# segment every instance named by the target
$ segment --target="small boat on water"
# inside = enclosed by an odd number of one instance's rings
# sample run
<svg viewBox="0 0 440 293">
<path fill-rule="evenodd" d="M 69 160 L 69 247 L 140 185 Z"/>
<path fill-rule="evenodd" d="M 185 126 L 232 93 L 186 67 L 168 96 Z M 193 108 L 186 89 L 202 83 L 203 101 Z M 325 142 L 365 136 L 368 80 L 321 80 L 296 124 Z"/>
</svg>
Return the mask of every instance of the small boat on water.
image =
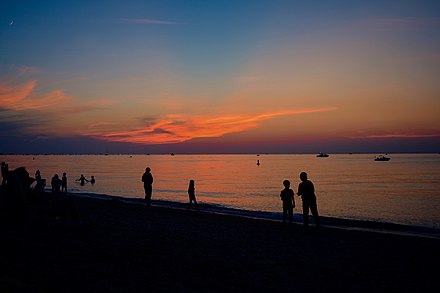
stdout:
<svg viewBox="0 0 440 293">
<path fill-rule="evenodd" d="M 386 157 L 382 155 L 380 155 L 376 157 L 375 156 L 374 161 L 389 161 L 390 159 L 390 157 Z"/>
<path fill-rule="evenodd" d="M 315 157 L 329 157 L 329 155 L 325 153 L 320 153 Z"/>
</svg>

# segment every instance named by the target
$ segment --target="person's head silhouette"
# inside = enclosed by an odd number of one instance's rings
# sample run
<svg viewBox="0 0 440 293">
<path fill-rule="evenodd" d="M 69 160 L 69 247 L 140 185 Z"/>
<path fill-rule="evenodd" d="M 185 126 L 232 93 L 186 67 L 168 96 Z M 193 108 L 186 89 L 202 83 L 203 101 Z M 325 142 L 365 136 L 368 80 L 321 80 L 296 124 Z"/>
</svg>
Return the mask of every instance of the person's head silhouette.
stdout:
<svg viewBox="0 0 440 293">
<path fill-rule="evenodd" d="M 308 179 L 307 174 L 306 172 L 302 172 L 301 171 L 300 176 L 301 181 L 306 181 Z"/>
<path fill-rule="evenodd" d="M 288 180 L 284 180 L 283 182 L 283 186 L 284 185 L 286 189 L 290 188 L 290 181 Z"/>
</svg>

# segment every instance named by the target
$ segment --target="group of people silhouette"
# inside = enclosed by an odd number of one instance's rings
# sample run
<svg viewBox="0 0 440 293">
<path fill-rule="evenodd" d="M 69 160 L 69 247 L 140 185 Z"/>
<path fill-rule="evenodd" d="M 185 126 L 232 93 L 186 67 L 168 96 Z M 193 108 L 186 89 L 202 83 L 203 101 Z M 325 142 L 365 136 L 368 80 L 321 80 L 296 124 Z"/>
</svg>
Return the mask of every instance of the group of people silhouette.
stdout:
<svg viewBox="0 0 440 293">
<path fill-rule="evenodd" d="M 67 173 L 63 172 L 61 180 L 58 174 L 54 174 L 51 180 L 51 191 L 54 193 L 67 192 Z M 42 179 L 41 172 L 38 168 L 35 173 L 35 178 L 30 177 L 33 179 L 32 183 L 35 182 L 34 190 L 38 192 L 43 192 L 46 185 L 46 179 Z M 2 181 L 1 186 L 6 186 L 7 181 L 10 173 L 8 164 L 4 162 L 1 162 L 1 169 Z M 82 173 L 80 177 L 74 181 L 80 182 L 81 187 L 87 182 L 89 182 L 93 185 L 96 181 L 95 177 L 92 174 L 90 180 L 86 179 Z"/>
<path fill-rule="evenodd" d="M 145 197 L 145 204 L 148 209 L 151 205 L 152 191 L 153 177 L 151 173 L 151 168 L 149 167 L 148 166 L 145 170 L 144 174 L 142 175 L 141 180 L 142 181 L 144 185 Z M 190 179 L 188 188 L 189 204 L 189 208 L 194 201 L 195 208 L 196 207 L 197 209 L 197 202 L 195 194 L 195 181 Z"/>
<path fill-rule="evenodd" d="M 306 172 L 300 172 L 300 178 L 301 182 L 298 186 L 297 196 L 301 196 L 302 201 L 303 217 L 303 226 L 309 226 L 309 212 L 310 210 L 315 221 L 315 224 L 318 228 L 320 225 L 320 221 L 318 212 L 317 207 L 317 203 L 314 186 L 312 182 L 308 180 L 308 176 Z M 285 224 L 288 216 L 289 220 L 289 224 L 291 224 L 293 220 L 293 209 L 295 208 L 294 191 L 290 187 L 290 180 L 283 180 L 284 189 L 280 192 L 280 197 L 282 202 L 283 212 L 283 224 Z"/>
<path fill-rule="evenodd" d="M 12 171 L 9 171 L 8 163 L 2 162 L 1 165 L 2 183 L 2 187 L 13 186 L 23 188 L 21 185 L 25 185 L 24 190 L 27 190 L 35 182 L 34 190 L 38 193 L 43 193 L 47 181 L 41 177 L 41 173 L 39 169 L 35 172 L 35 178 L 30 177 L 24 167 L 18 168 Z M 309 180 L 306 172 L 301 172 L 299 177 L 301 181 L 298 186 L 297 195 L 301 197 L 302 203 L 303 222 L 304 226 L 309 226 L 309 211 L 313 215 L 315 226 L 320 227 L 320 221 L 317 206 L 314 184 Z M 289 180 L 283 180 L 284 189 L 280 193 L 280 198 L 282 202 L 283 215 L 282 220 L 283 224 L 287 223 L 291 224 L 293 220 L 293 210 L 295 207 L 294 191 L 290 188 L 291 184 Z M 144 185 L 145 197 L 145 206 L 149 208 L 151 205 L 153 187 L 152 187 L 154 179 L 151 173 L 151 168 L 147 167 L 141 179 Z M 67 173 L 63 172 L 62 179 L 59 178 L 58 174 L 54 175 L 51 180 L 51 189 L 52 193 L 67 193 Z M 192 178 L 189 182 L 188 188 L 189 208 L 193 203 L 198 209 L 195 191 L 195 182 Z M 96 181 L 93 175 L 89 181 L 82 173 L 80 178 L 76 179 L 82 187 L 87 181 L 94 185 Z M 21 176 L 24 178 L 19 185 L 15 179 Z"/>
<path fill-rule="evenodd" d="M 82 173 L 80 177 L 81 178 L 79 178 L 74 181 L 79 181 L 81 186 L 84 186 L 86 182 L 90 182 L 92 185 L 95 184 L 96 181 L 94 176 L 92 175 L 90 180 L 86 179 Z"/>
<path fill-rule="evenodd" d="M 315 224 L 318 228 L 320 225 L 320 221 L 317 206 L 317 202 L 314 185 L 308 178 L 307 172 L 301 172 L 299 177 L 301 181 L 298 186 L 297 195 L 301 197 L 302 201 L 303 221 L 304 226 L 309 226 L 309 212 L 311 212 L 313 216 Z M 280 197 L 282 202 L 283 214 L 282 222 L 285 224 L 289 218 L 289 224 L 292 224 L 293 218 L 293 210 L 295 207 L 294 192 L 290 187 L 291 184 L 289 180 L 283 180 L 284 189 L 280 192 Z M 145 197 L 145 204 L 148 209 L 151 205 L 153 177 L 151 173 L 151 168 L 147 167 L 141 179 L 144 185 Z M 191 179 L 188 186 L 189 208 L 193 202 L 197 209 L 197 202 L 195 194 L 195 181 Z"/>
<path fill-rule="evenodd" d="M 46 180 L 42 178 L 40 170 L 35 171 L 35 178 L 31 177 L 25 167 L 19 167 L 13 170 L 2 169 L 2 185 L 0 189 L 0 199 L 1 207 L 4 211 L 12 226 L 20 230 L 23 228 L 26 229 L 37 219 L 42 219 L 46 227 L 49 219 L 59 220 L 70 225 L 76 226 L 80 223 L 78 214 L 73 197 L 67 194 L 67 177 L 65 172 L 61 180 L 56 173 L 51 180 L 51 186 L 52 194 L 60 194 L 52 197 L 51 193 L 45 193 L 44 188 L 46 184 Z M 31 187 L 35 182 L 35 187 Z"/>
</svg>

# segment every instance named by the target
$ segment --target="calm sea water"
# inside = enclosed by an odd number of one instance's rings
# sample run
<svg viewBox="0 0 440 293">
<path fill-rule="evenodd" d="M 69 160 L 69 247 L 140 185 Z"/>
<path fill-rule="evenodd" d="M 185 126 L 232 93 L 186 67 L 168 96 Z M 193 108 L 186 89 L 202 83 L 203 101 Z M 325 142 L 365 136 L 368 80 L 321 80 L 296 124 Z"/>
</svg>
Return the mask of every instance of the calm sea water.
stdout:
<svg viewBox="0 0 440 293">
<path fill-rule="evenodd" d="M 24 165 L 32 176 L 38 168 L 49 183 L 55 173 L 61 174 L 66 171 L 69 180 L 68 191 L 114 195 L 132 198 L 144 198 L 143 187 L 140 178 L 146 166 L 150 166 L 154 177 L 153 198 L 171 201 L 184 202 L 188 201 L 187 188 L 190 178 L 195 180 L 197 201 L 217 204 L 228 207 L 257 211 L 279 212 L 281 208 L 279 193 L 283 187 L 282 180 L 289 179 L 292 183 L 292 188 L 296 191 L 299 181 L 299 172 L 306 171 L 315 185 L 318 202 L 318 208 L 321 215 L 330 217 L 379 221 L 440 228 L 440 154 L 394 154 L 389 162 L 373 162 L 374 155 L 365 154 L 346 155 L 331 155 L 327 158 L 318 158 L 314 155 L 148 155 L 130 155 L 36 156 L 1 156 L 0 160 L 9 163 L 10 170 Z M 93 174 L 97 181 L 95 185 L 88 184 L 81 186 L 74 181 L 83 173 L 88 179 Z M 301 200 L 297 196 L 295 213 L 300 213 Z"/>
</svg>

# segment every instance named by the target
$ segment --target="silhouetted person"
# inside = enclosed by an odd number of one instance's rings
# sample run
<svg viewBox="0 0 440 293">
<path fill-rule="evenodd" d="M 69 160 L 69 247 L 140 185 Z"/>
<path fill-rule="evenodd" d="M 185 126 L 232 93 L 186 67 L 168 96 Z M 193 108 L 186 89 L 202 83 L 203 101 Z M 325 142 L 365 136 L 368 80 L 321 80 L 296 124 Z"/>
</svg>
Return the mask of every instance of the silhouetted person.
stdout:
<svg viewBox="0 0 440 293">
<path fill-rule="evenodd" d="M 309 226 L 309 208 L 315 220 L 316 226 L 320 227 L 320 222 L 317 207 L 317 203 L 314 186 L 312 182 L 307 179 L 307 172 L 301 172 L 300 175 L 301 182 L 298 187 L 298 196 L 301 196 L 303 205 L 303 220 L 304 226 Z"/>
<path fill-rule="evenodd" d="M 46 180 L 44 179 L 42 179 L 41 174 L 39 169 L 37 169 L 37 171 L 35 173 L 35 178 L 36 184 L 35 189 L 37 192 L 41 192 L 43 191 L 46 184 Z"/>
<path fill-rule="evenodd" d="M 5 199 L 7 208 L 6 210 L 8 217 L 11 221 L 10 224 L 18 228 L 24 228 L 28 215 L 28 203 L 32 201 L 31 199 L 32 197 L 30 186 L 33 183 L 34 179 L 29 176 L 29 174 L 24 167 L 20 167 L 8 173 L 9 175 L 5 190 Z"/>
<path fill-rule="evenodd" d="M 142 182 L 144 183 L 145 197 L 145 203 L 147 207 L 150 207 L 151 203 L 152 191 L 153 177 L 151 173 L 151 170 L 148 166 L 145 170 L 145 172 L 142 177 Z"/>
<path fill-rule="evenodd" d="M 5 162 L 1 162 L 1 168 L 2 182 L 2 186 L 5 186 L 6 184 L 9 171 L 8 163 L 7 165 Z"/>
<path fill-rule="evenodd" d="M 197 203 L 195 195 L 195 189 L 194 180 L 190 180 L 189 183 L 188 189 L 189 201 L 189 205 L 190 207 L 193 201 L 197 209 Z"/>
<path fill-rule="evenodd" d="M 291 189 L 290 188 L 290 182 L 289 180 L 285 180 L 284 179 L 283 184 L 285 188 L 281 191 L 280 196 L 281 199 L 283 204 L 283 224 L 285 224 L 287 219 L 287 214 L 289 217 L 289 224 L 291 224 L 293 219 L 293 208 L 295 207 L 294 194 L 293 190 Z"/>
<path fill-rule="evenodd" d="M 51 182 L 51 186 L 53 194 L 54 193 L 59 193 L 61 189 L 62 182 L 63 181 L 59 179 L 59 175 L 57 174 L 56 174 L 52 177 Z"/>
<path fill-rule="evenodd" d="M 94 176 L 91 176 L 91 178 L 90 183 L 93 184 L 97 181 L 95 179 Z"/>
<path fill-rule="evenodd" d="M 61 186 L 61 191 L 63 192 L 67 192 L 67 176 L 65 172 L 64 171 L 61 181 L 62 181 Z"/>
<path fill-rule="evenodd" d="M 83 176 L 85 175 L 81 174 L 80 178 L 75 181 L 79 181 L 81 186 L 82 186 L 86 183 L 84 182 L 90 182 Z"/>
<path fill-rule="evenodd" d="M 257 161 L 257 166 L 261 165 L 260 164 L 260 161 L 258 159 Z"/>
</svg>

